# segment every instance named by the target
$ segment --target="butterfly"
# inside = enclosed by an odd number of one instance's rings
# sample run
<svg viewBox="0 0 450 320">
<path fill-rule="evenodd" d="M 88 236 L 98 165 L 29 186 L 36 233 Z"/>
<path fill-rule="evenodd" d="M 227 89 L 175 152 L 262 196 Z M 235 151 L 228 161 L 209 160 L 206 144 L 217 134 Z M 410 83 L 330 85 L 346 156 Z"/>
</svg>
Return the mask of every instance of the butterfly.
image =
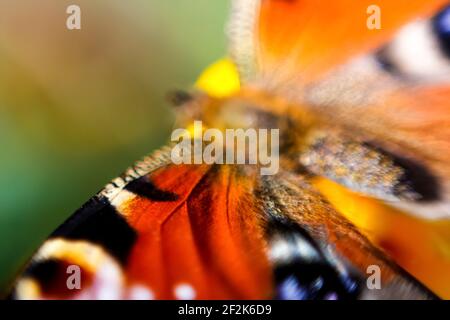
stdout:
<svg viewBox="0 0 450 320">
<path fill-rule="evenodd" d="M 178 126 L 187 128 L 196 120 L 200 120 L 209 128 L 262 128 L 279 130 L 279 171 L 273 175 L 260 175 L 259 164 L 174 164 L 171 157 L 173 145 L 166 146 L 137 162 L 92 198 L 50 236 L 38 250 L 14 286 L 12 297 L 18 299 L 386 299 L 433 299 L 439 297 L 395 262 L 402 252 L 390 251 L 349 219 L 347 202 L 354 198 L 359 216 L 383 217 L 388 209 L 400 216 L 405 212 L 421 219 L 449 219 L 450 212 L 450 7 L 446 1 L 435 0 L 417 1 L 376 1 L 381 10 L 381 28 L 374 30 L 366 27 L 367 11 L 373 0 L 338 0 L 325 3 L 311 0 L 238 0 L 233 2 L 228 30 L 230 56 L 238 72 L 240 86 L 230 93 L 216 95 L 201 90 L 173 95 Z M 67 283 L 74 269 L 81 273 L 80 287 L 72 288 Z M 368 278 L 370 269 L 379 274 L 379 283 Z M 449 278 L 446 260 L 441 279 Z M 396 230 L 397 234 L 408 236 L 408 230 Z M 377 204 L 370 208 L 364 201 Z M 220 91 L 224 83 L 215 83 Z M 448 295 L 448 288 L 439 291 Z"/>
</svg>

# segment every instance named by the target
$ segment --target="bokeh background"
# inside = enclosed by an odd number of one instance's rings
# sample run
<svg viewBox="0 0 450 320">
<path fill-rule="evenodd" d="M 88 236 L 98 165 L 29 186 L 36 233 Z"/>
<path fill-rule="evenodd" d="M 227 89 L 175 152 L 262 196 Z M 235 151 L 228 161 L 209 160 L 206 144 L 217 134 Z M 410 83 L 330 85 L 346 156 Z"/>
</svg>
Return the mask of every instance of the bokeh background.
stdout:
<svg viewBox="0 0 450 320">
<path fill-rule="evenodd" d="M 227 0 L 98 0 L 94 1 L 84 0 L 0 0 L 0 292 L 6 288 L 16 272 L 48 234 L 104 185 L 137 159 L 163 144 L 170 135 L 173 116 L 164 97 L 168 91 L 180 88 L 189 89 L 202 69 L 226 53 L 226 42 L 224 30 L 229 4 Z M 66 30 L 66 9 L 71 3 L 81 6 L 81 30 Z"/>
</svg>

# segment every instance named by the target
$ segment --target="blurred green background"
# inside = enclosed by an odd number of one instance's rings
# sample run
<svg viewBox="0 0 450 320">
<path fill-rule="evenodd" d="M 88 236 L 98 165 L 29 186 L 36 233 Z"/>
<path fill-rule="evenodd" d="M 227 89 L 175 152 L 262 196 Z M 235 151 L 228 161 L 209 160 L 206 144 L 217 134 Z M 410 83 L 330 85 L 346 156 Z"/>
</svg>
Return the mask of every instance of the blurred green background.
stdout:
<svg viewBox="0 0 450 320">
<path fill-rule="evenodd" d="M 134 161 L 163 144 L 171 132 L 173 116 L 165 99 L 166 92 L 178 88 L 188 89 L 203 68 L 226 53 L 224 30 L 229 4 L 227 0 L 78 0 L 74 1 L 56 0 L 0 0 L 0 255 L 0 291 L 5 289 L 17 271 L 48 234 L 89 198 Z M 81 30 L 66 30 L 66 9 L 71 3 L 81 6 Z"/>
</svg>

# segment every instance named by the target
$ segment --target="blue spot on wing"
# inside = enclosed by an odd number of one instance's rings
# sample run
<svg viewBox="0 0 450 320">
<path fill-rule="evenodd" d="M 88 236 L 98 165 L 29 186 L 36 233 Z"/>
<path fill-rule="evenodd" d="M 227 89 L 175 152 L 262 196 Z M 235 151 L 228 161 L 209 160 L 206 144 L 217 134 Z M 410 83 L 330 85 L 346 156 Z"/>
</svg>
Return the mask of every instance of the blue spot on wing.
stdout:
<svg viewBox="0 0 450 320">
<path fill-rule="evenodd" d="M 442 10 L 434 17 L 432 22 L 434 31 L 439 41 L 439 43 L 443 51 L 447 56 L 450 60 L 450 6 L 448 6 Z"/>
</svg>

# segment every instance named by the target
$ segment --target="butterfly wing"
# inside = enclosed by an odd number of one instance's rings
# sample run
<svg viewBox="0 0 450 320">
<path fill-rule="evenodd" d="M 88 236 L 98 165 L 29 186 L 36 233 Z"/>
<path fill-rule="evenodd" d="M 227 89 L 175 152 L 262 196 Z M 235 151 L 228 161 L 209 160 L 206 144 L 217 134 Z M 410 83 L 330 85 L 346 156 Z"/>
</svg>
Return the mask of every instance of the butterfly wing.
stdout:
<svg viewBox="0 0 450 320">
<path fill-rule="evenodd" d="M 255 206 L 256 202 L 251 191 L 253 181 L 239 178 L 239 174 L 224 166 L 220 168 L 200 165 L 171 165 L 166 151 L 156 155 L 144 160 L 129 170 L 127 174 L 115 180 L 57 229 L 38 251 L 30 265 L 16 285 L 15 297 L 22 299 L 48 298 L 95 299 L 184 299 L 269 298 L 271 291 L 271 274 L 264 250 L 265 246 Z M 81 268 L 81 280 L 79 288 L 70 288 L 70 265 Z"/>
<path fill-rule="evenodd" d="M 367 23 L 372 2 L 344 0 L 322 3 L 306 0 L 281 1 L 273 0 L 250 1 L 235 1 L 234 12 L 229 28 L 231 51 L 247 87 L 262 89 L 289 99 L 303 108 L 310 108 L 330 123 L 340 126 L 350 135 L 381 150 L 407 166 L 404 170 L 424 173 L 420 179 L 436 196 L 432 199 L 396 202 L 392 204 L 412 213 L 429 218 L 445 218 L 450 216 L 450 99 L 450 64 L 446 47 L 449 40 L 444 18 L 450 15 L 450 10 L 442 9 L 448 1 L 377 1 L 380 11 L 381 29 L 369 29 Z M 317 172 L 325 177 L 327 172 Z"/>
<path fill-rule="evenodd" d="M 344 197 L 349 192 L 320 177 L 321 192 L 376 243 L 386 249 L 395 260 L 444 296 L 448 295 L 448 288 L 443 284 L 448 277 L 448 236 L 446 230 L 450 212 L 449 195 L 450 121 L 448 51 L 448 33 L 444 22 L 449 10 L 444 8 L 448 1 L 379 1 L 375 2 L 339 0 L 325 3 L 305 0 L 282 1 L 272 0 L 236 1 L 229 26 L 230 52 L 238 67 L 244 87 L 272 92 L 316 113 L 331 125 L 326 130 L 325 140 L 341 140 L 330 144 L 319 138 L 299 155 L 300 162 L 312 173 L 335 181 L 356 192 Z M 394 171 L 408 173 L 402 180 L 408 185 L 414 185 L 426 192 L 415 200 L 395 200 L 377 192 L 377 188 L 364 188 L 364 184 L 384 185 L 390 177 L 386 173 Z M 365 26 L 373 3 L 381 9 L 381 29 L 371 30 Z M 386 161 L 398 165 L 393 171 L 380 163 Z M 386 178 L 377 181 L 367 179 L 368 174 Z M 421 218 L 444 218 L 444 221 L 426 221 Z M 385 200 L 387 206 L 366 196 Z M 404 211 L 420 217 L 405 216 Z M 392 210 L 393 205 L 402 210 Z"/>
<path fill-rule="evenodd" d="M 277 297 L 288 299 L 424 299 L 434 298 L 432 294 L 387 258 L 385 254 L 375 247 L 349 222 L 330 205 L 303 177 L 286 171 L 281 171 L 277 176 L 265 176 L 261 181 L 257 190 L 267 221 L 267 231 L 269 242 L 269 254 L 274 270 Z M 370 274 L 379 271 L 380 284 L 376 289 L 370 281 Z"/>
<path fill-rule="evenodd" d="M 292 299 L 337 299 L 383 297 L 388 298 L 433 298 L 432 294 L 392 264 L 327 203 L 307 182 L 298 176 L 284 172 L 274 177 L 260 178 L 255 167 L 242 166 L 170 165 L 167 150 L 142 161 L 115 180 L 57 229 L 38 251 L 15 287 L 14 297 L 20 299 L 239 299 L 271 298 Z M 379 268 L 381 289 L 370 293 L 366 286 L 366 270 L 371 265 Z"/>
<path fill-rule="evenodd" d="M 445 4 L 446 0 L 396 1 L 382 0 L 375 3 L 380 7 L 382 15 L 382 28 L 378 30 L 371 30 L 367 28 L 368 9 L 373 5 L 372 1 L 337 0 L 330 3 L 321 3 L 311 0 L 234 0 L 232 14 L 228 28 L 230 37 L 230 51 L 242 71 L 251 71 L 255 74 L 241 74 L 245 78 L 258 81 L 262 78 L 277 76 L 275 81 L 289 80 L 300 75 L 304 81 L 310 82 L 324 73 L 356 56 L 378 48 L 401 26 L 412 19 L 432 14 Z"/>
</svg>

